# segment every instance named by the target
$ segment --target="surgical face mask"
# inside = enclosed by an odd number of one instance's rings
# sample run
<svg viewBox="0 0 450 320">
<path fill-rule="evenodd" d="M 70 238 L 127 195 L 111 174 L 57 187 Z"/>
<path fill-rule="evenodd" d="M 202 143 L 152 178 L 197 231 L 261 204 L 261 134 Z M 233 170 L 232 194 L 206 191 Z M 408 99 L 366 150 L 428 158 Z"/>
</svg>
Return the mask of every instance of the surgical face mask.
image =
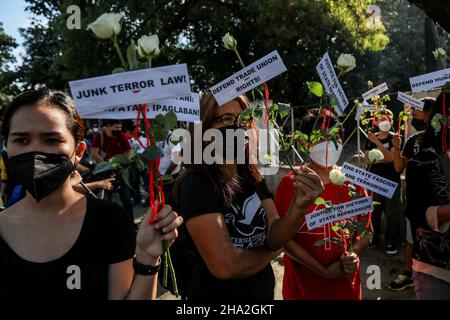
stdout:
<svg viewBox="0 0 450 320">
<path fill-rule="evenodd" d="M 34 151 L 36 152 L 23 153 L 10 158 L 10 167 L 9 171 L 11 175 L 18 184 L 23 185 L 26 189 L 36 200 L 38 202 L 59 188 L 67 179 L 76 167 L 69 158 L 62 154 L 47 153 Z"/>
<path fill-rule="evenodd" d="M 340 155 L 342 151 L 342 144 L 337 142 L 337 150 L 335 144 L 331 141 L 326 141 L 317 144 L 312 147 L 310 151 L 309 157 L 313 162 L 321 167 L 330 167 L 334 166 L 338 162 Z M 328 148 L 328 153 L 327 151 Z"/>
<path fill-rule="evenodd" d="M 382 121 L 378 123 L 378 127 L 380 131 L 389 132 L 391 128 L 391 124 L 389 120 L 385 120 L 383 121 Z"/>
</svg>

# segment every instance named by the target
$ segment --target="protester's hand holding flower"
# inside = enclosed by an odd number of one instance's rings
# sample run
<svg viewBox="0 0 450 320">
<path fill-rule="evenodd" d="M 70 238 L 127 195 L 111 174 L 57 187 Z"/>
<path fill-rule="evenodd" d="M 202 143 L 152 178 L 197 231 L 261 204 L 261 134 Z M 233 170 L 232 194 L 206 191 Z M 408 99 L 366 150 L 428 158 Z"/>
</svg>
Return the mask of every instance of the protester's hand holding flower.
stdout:
<svg viewBox="0 0 450 320">
<path fill-rule="evenodd" d="M 347 252 L 346 254 L 341 256 L 340 259 L 343 268 L 347 278 L 354 274 L 357 270 L 359 266 L 359 256 L 355 253 L 354 252 L 350 253 Z"/>
<path fill-rule="evenodd" d="M 295 204 L 296 208 L 300 210 L 304 213 L 314 202 L 317 197 L 321 195 L 324 190 L 324 185 L 318 174 L 306 166 L 303 166 L 296 170 L 296 174 L 291 177 L 293 177 L 294 185 L 297 189 L 297 195 L 295 200 Z"/>
<path fill-rule="evenodd" d="M 137 235 L 136 258 L 140 263 L 144 264 L 153 265 L 157 264 L 159 258 L 163 253 L 163 240 L 168 241 L 171 245 L 178 235 L 177 228 L 183 223 L 183 219 L 168 205 L 165 205 L 158 213 L 156 218 L 153 224 L 149 224 L 153 215 L 152 209 L 150 208 L 141 224 Z"/>
</svg>

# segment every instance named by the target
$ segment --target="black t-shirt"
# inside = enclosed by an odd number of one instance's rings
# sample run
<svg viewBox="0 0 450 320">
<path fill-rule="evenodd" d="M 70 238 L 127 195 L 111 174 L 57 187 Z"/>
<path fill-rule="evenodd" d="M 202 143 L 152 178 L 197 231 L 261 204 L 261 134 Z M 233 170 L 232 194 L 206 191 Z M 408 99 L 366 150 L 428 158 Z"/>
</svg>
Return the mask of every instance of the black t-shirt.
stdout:
<svg viewBox="0 0 450 320">
<path fill-rule="evenodd" d="M 411 159 L 414 155 L 418 153 L 419 149 L 419 144 L 425 132 L 424 131 L 420 131 L 410 136 L 406 141 L 404 147 L 402 151 L 402 155 L 408 159 Z"/>
<path fill-rule="evenodd" d="M 407 202 L 406 213 L 411 222 L 411 226 L 414 234 L 414 259 L 449 270 L 450 270 L 450 251 L 447 244 L 450 243 L 450 232 L 445 233 L 444 235 L 433 232 L 428 225 L 426 219 L 426 211 L 428 207 L 448 204 L 450 201 L 450 160 L 446 157 L 437 153 L 433 148 L 427 148 L 420 151 L 408 161 L 406 169 L 406 192 Z"/>
<path fill-rule="evenodd" d="M 266 247 L 268 230 L 266 214 L 260 201 L 272 197 L 263 180 L 256 189 L 249 183 L 244 174 L 240 174 L 241 189 L 236 192 L 233 204 L 229 207 L 225 206 L 214 191 L 214 185 L 205 174 L 190 172 L 183 180 L 180 191 L 180 206 L 181 214 L 186 221 L 196 216 L 211 213 L 221 213 L 224 217 L 232 242 L 235 246 L 249 250 Z M 194 248 L 200 260 L 194 265 L 186 297 L 191 300 L 214 301 L 235 299 L 252 300 L 273 300 L 275 280 L 272 268 L 270 263 L 261 271 L 249 278 L 222 280 L 213 276 L 200 256 L 198 250 Z"/>
<path fill-rule="evenodd" d="M 374 173 L 385 178 L 395 182 L 400 182 L 400 174 L 396 172 L 393 162 L 389 162 L 385 163 L 380 163 L 372 164 L 371 167 L 370 172 Z M 379 139 L 381 143 L 385 146 L 386 149 L 390 150 L 393 148 L 392 139 L 394 133 L 390 132 L 388 137 L 384 139 Z M 365 149 L 367 152 L 378 147 L 367 139 Z"/>
<path fill-rule="evenodd" d="M 87 197 L 87 207 L 85 216 L 79 236 L 68 252 L 58 259 L 43 263 L 37 263 L 25 260 L 18 256 L 0 236 L 0 299 L 21 299 L 26 298 L 55 299 L 107 299 L 108 285 L 108 269 L 109 265 L 127 260 L 133 257 L 135 249 L 136 234 L 128 214 L 118 205 L 114 203 Z"/>
</svg>

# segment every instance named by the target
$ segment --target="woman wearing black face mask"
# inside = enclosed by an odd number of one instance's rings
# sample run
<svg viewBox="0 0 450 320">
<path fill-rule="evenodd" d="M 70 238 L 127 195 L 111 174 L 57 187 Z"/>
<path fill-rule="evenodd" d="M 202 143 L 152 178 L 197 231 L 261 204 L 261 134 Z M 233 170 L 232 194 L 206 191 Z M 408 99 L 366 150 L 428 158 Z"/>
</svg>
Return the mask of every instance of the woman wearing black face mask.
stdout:
<svg viewBox="0 0 450 320">
<path fill-rule="evenodd" d="M 162 253 L 162 239 L 172 241 L 176 236 L 176 229 L 181 223 L 181 219 L 167 205 L 158 214 L 158 223 L 149 225 L 149 211 L 136 237 L 132 223 L 122 208 L 112 203 L 83 196 L 72 188 L 78 181 L 73 170 L 81 158 L 86 147 L 82 139 L 82 123 L 76 113 L 72 99 L 63 92 L 43 90 L 25 92 L 15 97 L 5 114 L 1 133 L 6 137 L 10 162 L 10 174 L 27 189 L 26 197 L 1 213 L 0 221 L 0 298 L 45 298 L 140 299 L 154 298 L 156 294 L 154 273 L 158 270 L 159 257 Z"/>
<path fill-rule="evenodd" d="M 192 266 L 182 292 L 188 300 L 213 301 L 234 300 L 272 300 L 274 296 L 274 276 L 270 263 L 280 252 L 283 245 L 293 237 L 306 209 L 323 190 L 323 184 L 314 172 L 305 168 L 292 180 L 296 187 L 304 185 L 286 217 L 279 218 L 271 195 L 255 164 L 243 163 L 230 154 L 235 149 L 234 138 L 225 138 L 225 150 L 217 143 L 216 163 L 208 164 L 205 158 L 201 158 L 201 163 L 187 164 L 187 173 L 175 186 L 175 201 L 186 223 L 186 228 L 182 230 L 186 236 L 186 252 L 192 252 L 191 261 Z M 202 134 L 207 135 L 208 129 L 218 129 L 220 133 L 246 128 L 250 137 L 256 129 L 252 121 L 238 122 L 238 115 L 251 105 L 246 97 L 241 96 L 219 107 L 212 93 L 207 93 L 201 98 L 200 115 L 202 123 Z M 191 159 L 194 163 L 195 144 L 192 138 Z M 213 144 L 208 144 L 203 147 L 205 157 Z M 189 129 L 191 137 L 195 137 L 192 124 Z M 244 148 L 248 158 L 250 142 Z M 225 157 L 226 163 L 221 162 Z"/>
</svg>

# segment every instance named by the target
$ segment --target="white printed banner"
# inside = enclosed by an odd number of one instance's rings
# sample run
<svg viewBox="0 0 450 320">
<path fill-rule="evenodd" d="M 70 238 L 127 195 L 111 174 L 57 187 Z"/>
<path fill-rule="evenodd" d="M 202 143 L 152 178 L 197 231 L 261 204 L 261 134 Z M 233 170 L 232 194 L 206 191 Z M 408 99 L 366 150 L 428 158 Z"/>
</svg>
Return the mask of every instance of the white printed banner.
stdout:
<svg viewBox="0 0 450 320">
<path fill-rule="evenodd" d="M 441 70 L 425 74 L 418 76 L 412 77 L 409 79 L 411 87 L 412 92 L 420 92 L 443 86 L 445 83 L 450 82 L 450 68 L 446 68 Z"/>
<path fill-rule="evenodd" d="M 367 189 L 390 199 L 393 195 L 398 185 L 397 183 L 365 170 L 358 167 L 345 162 L 342 167 L 342 173 L 346 176 L 347 180 L 357 185 Z"/>
<path fill-rule="evenodd" d="M 332 208 L 319 210 L 306 215 L 305 218 L 308 230 L 312 230 L 327 224 L 350 218 L 356 216 L 366 214 L 373 210 L 372 200 L 371 196 L 362 198 L 339 204 L 334 204 Z"/>
<path fill-rule="evenodd" d="M 83 113 L 87 113 L 113 106 L 140 104 L 145 102 L 176 97 L 191 94 L 187 64 L 179 64 L 169 66 L 118 73 L 110 75 L 72 81 L 68 83 L 78 111 Z"/>
<path fill-rule="evenodd" d="M 383 83 L 362 94 L 364 101 L 369 101 L 372 97 L 380 94 L 388 90 L 388 87 L 386 82 Z"/>
<path fill-rule="evenodd" d="M 212 87 L 211 90 L 219 106 L 220 106 L 249 91 L 269 80 L 286 71 L 287 70 L 278 52 L 274 51 L 260 59 Z"/>
<path fill-rule="evenodd" d="M 338 116 L 342 116 L 343 113 L 349 102 L 343 90 L 336 74 L 332 63 L 328 53 L 326 52 L 316 67 L 316 70 L 320 77 L 321 81 L 325 88 L 328 93 L 333 93 L 337 100 L 338 104 L 335 109 Z"/>
<path fill-rule="evenodd" d="M 159 114 L 165 114 L 168 112 L 173 111 L 177 117 L 177 121 L 184 121 L 191 122 L 200 121 L 199 99 L 199 95 L 195 93 L 191 93 L 190 95 L 171 99 L 160 100 L 155 102 L 151 102 L 147 104 L 147 118 L 154 118 Z M 136 119 L 139 106 L 135 104 L 133 105 L 127 105 L 110 107 L 103 110 L 99 110 L 94 112 L 80 113 L 81 118 L 88 119 Z"/>
<path fill-rule="evenodd" d="M 423 110 L 424 106 L 424 102 L 420 100 L 406 94 L 402 92 L 398 92 L 398 94 L 397 99 L 402 102 L 410 106 L 420 110 Z"/>
<path fill-rule="evenodd" d="M 376 109 L 376 105 L 368 104 L 365 100 L 358 108 L 355 118 L 355 120 L 360 121 L 362 116 L 363 112 L 370 111 L 375 111 Z"/>
</svg>

